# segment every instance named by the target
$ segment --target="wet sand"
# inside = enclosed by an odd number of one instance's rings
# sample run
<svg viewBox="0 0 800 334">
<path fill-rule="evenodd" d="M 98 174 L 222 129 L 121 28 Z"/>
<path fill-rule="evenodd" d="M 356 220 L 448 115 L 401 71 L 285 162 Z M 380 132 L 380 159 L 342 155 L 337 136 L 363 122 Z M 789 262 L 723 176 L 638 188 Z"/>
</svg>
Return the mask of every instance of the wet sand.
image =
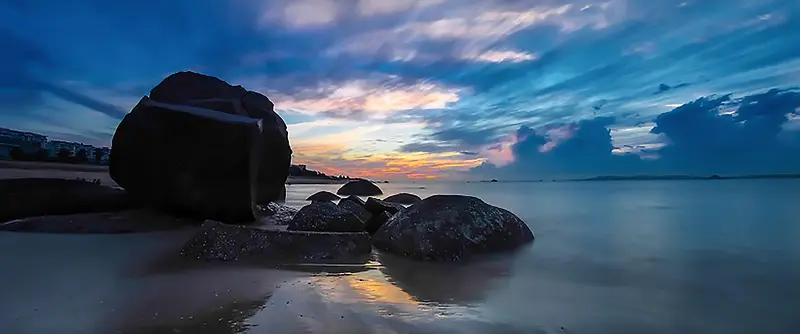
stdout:
<svg viewBox="0 0 800 334">
<path fill-rule="evenodd" d="M 425 197 L 437 193 L 479 194 L 486 202 L 503 206 L 523 217 L 538 236 L 533 245 L 517 253 L 489 258 L 465 266 L 421 263 L 377 253 L 364 265 L 205 263 L 187 262 L 176 255 L 192 230 L 122 235 L 53 235 L 0 232 L 0 333 L 26 334 L 189 333 L 500 333 L 602 333 L 717 333 L 722 334 L 791 333 L 800 327 L 795 311 L 800 307 L 798 225 L 800 185 L 795 181 L 684 182 L 553 183 L 484 185 L 480 184 L 441 185 L 381 184 L 386 195 L 406 191 Z M 288 185 L 287 204 L 303 206 L 305 197 L 319 190 L 336 190 L 337 185 Z"/>
<path fill-rule="evenodd" d="M 470 300 L 478 301 L 484 297 L 472 295 L 486 290 L 485 284 L 498 277 L 496 268 L 474 268 L 460 272 L 438 266 L 439 276 L 413 274 L 412 268 L 419 264 L 400 259 L 389 260 L 396 272 L 390 272 L 376 260 L 357 266 L 320 265 L 316 264 L 279 266 L 229 263 L 203 263 L 189 262 L 176 256 L 178 249 L 192 231 L 147 233 L 123 236 L 55 235 L 13 233 L 0 233 L 0 268 L 4 268 L 0 288 L 0 321 L 5 333 L 86 333 L 240 333 L 249 330 L 253 333 L 461 333 L 466 328 L 482 328 L 493 333 L 511 333 L 516 331 L 497 331 L 498 325 L 471 319 Z M 474 333 L 487 332 L 467 330 Z"/>
</svg>

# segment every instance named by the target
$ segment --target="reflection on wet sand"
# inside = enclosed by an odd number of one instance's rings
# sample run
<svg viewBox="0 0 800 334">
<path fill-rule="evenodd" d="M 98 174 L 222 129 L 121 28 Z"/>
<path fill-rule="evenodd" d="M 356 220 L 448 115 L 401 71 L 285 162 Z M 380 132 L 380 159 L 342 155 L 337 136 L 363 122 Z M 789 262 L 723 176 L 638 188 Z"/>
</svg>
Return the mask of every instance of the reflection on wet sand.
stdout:
<svg viewBox="0 0 800 334">
<path fill-rule="evenodd" d="M 482 302 L 494 287 L 505 282 L 509 275 L 516 254 L 512 253 L 489 257 L 466 264 L 440 263 L 432 263 L 409 260 L 381 252 L 377 257 L 382 264 L 380 270 L 392 284 L 398 287 L 419 301 L 425 302 L 468 305 Z"/>
</svg>

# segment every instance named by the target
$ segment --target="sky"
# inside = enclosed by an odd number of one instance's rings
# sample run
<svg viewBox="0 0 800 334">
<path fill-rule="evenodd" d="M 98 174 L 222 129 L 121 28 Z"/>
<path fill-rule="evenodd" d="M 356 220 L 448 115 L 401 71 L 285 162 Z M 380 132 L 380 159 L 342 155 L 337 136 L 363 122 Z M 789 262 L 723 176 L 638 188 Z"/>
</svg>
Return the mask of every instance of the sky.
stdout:
<svg viewBox="0 0 800 334">
<path fill-rule="evenodd" d="M 501 178 L 507 180 L 639 174 L 745 174 L 800 173 L 800 11 L 800 2 L 789 0 L 299 0 L 175 0 L 105 1 L 0 0 L 0 126 L 41 133 L 54 138 L 107 146 L 119 121 L 151 88 L 171 73 L 191 69 L 267 95 L 287 124 L 295 162 L 326 173 L 392 180 Z"/>
</svg>

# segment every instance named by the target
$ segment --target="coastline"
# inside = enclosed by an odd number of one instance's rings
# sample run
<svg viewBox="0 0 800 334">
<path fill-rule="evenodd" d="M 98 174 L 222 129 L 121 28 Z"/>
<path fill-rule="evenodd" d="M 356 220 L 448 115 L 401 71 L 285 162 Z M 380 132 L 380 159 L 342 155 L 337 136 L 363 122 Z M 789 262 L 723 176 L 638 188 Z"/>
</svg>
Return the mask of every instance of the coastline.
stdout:
<svg viewBox="0 0 800 334">
<path fill-rule="evenodd" d="M 84 164 L 74 164 L 51 162 L 36 162 L 0 160 L 0 179 L 25 178 L 60 178 L 67 179 L 82 178 L 90 180 L 99 179 L 102 185 L 117 186 L 108 173 L 108 166 Z M 300 176 L 288 176 L 286 183 L 287 185 L 296 184 L 343 184 L 350 180 L 339 180 Z"/>
</svg>

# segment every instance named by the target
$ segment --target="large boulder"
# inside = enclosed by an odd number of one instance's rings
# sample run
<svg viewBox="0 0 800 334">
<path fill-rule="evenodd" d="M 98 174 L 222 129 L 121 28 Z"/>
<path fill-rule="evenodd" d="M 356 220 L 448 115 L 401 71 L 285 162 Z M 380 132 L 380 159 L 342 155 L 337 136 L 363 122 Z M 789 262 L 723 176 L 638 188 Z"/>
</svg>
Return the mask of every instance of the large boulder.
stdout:
<svg viewBox="0 0 800 334">
<path fill-rule="evenodd" d="M 288 230 L 299 231 L 336 232 L 363 232 L 365 229 L 364 222 L 352 213 L 329 202 L 313 202 L 300 209 L 288 225 Z"/>
<path fill-rule="evenodd" d="M 371 251 L 371 242 L 368 234 L 364 232 L 354 233 L 348 233 L 293 231 L 286 230 L 284 225 L 271 228 L 257 228 L 239 225 L 229 225 L 214 221 L 206 221 L 199 230 L 184 246 L 180 252 L 184 256 L 201 260 L 214 260 L 223 261 L 246 260 L 265 261 L 269 262 L 317 260 L 335 260 L 343 262 L 356 261 L 368 256 Z"/>
<path fill-rule="evenodd" d="M 473 255 L 513 250 L 534 240 L 534 235 L 525 223 L 515 215 L 507 210 L 490 205 L 475 197 L 458 195 L 434 195 L 399 212 L 390 218 L 373 236 L 375 247 L 395 254 L 421 260 L 444 261 L 455 261 L 469 258 Z"/>
<path fill-rule="evenodd" d="M 331 192 L 327 191 L 320 191 L 310 196 L 305 200 L 310 201 L 329 201 L 327 202 L 337 201 L 341 199 L 339 196 Z"/>
<path fill-rule="evenodd" d="M 362 200 L 354 196 L 350 196 L 350 197 L 340 200 L 338 204 L 339 207 L 347 211 L 353 213 L 357 217 L 363 222 L 366 223 L 371 218 L 372 214 L 365 208 Z"/>
<path fill-rule="evenodd" d="M 381 195 L 382 193 L 381 189 L 370 181 L 360 179 L 351 181 L 350 181 L 341 187 L 337 190 L 337 194 L 345 196 L 347 195 L 366 196 L 370 196 Z"/>
<path fill-rule="evenodd" d="M 114 211 L 134 208 L 140 206 L 137 202 L 132 200 L 124 191 L 82 180 L 35 178 L 25 178 L 21 179 L 0 179 L 0 222 L 29 217 L 42 216 Z"/>
<path fill-rule="evenodd" d="M 291 155 L 285 122 L 273 111 L 273 103 L 261 94 L 247 91 L 240 86 L 232 86 L 220 79 L 191 72 L 180 72 L 169 76 L 151 90 L 150 97 L 145 96 L 120 123 L 113 137 L 110 159 L 110 173 L 115 182 L 136 198 L 158 206 L 171 212 L 196 218 L 243 222 L 255 221 L 255 205 L 285 199 L 285 186 Z"/>
<path fill-rule="evenodd" d="M 399 193 L 387 197 L 383 200 L 387 202 L 403 204 L 409 205 L 413 204 L 422 200 L 419 196 L 413 194 L 407 193 Z"/>
</svg>

